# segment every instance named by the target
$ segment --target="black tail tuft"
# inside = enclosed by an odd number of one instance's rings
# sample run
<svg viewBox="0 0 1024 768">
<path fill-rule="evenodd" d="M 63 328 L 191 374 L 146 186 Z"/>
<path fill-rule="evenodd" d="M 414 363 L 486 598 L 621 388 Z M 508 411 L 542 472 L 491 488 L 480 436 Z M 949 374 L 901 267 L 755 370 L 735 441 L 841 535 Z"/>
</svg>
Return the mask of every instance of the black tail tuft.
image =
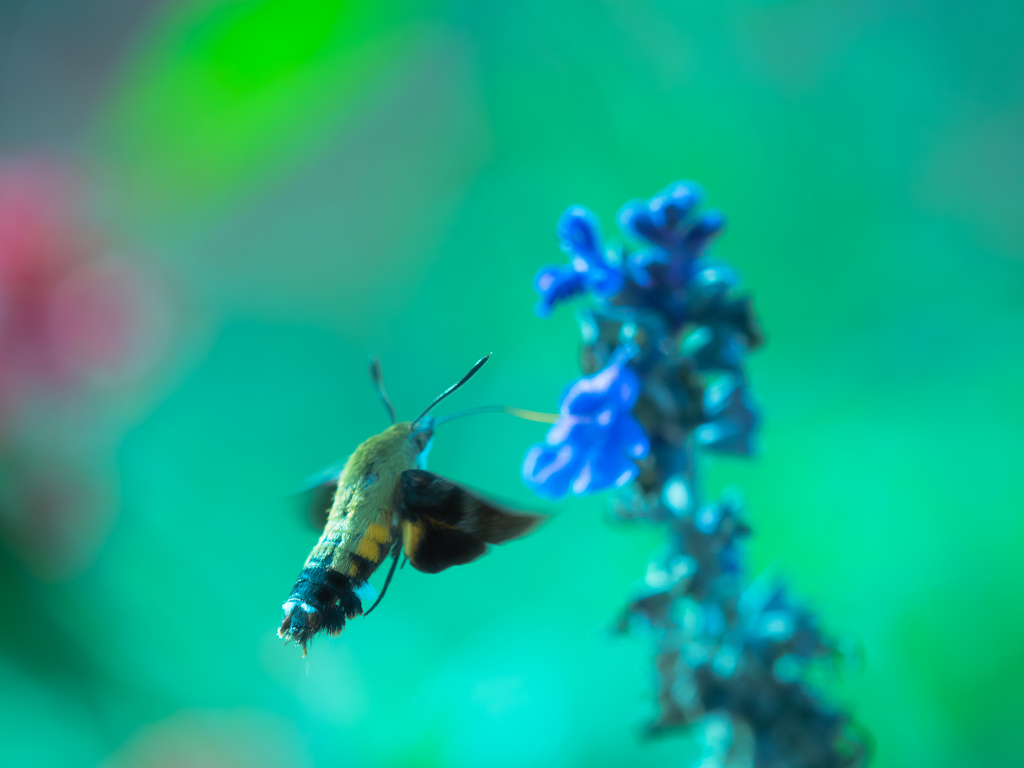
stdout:
<svg viewBox="0 0 1024 768">
<path fill-rule="evenodd" d="M 293 640 L 301 646 L 305 657 L 308 643 L 315 635 L 321 632 L 336 635 L 341 632 L 347 620 L 363 613 L 361 598 L 354 591 L 356 584 L 351 578 L 327 568 L 304 568 L 283 608 L 285 615 L 277 634 L 287 641 Z"/>
</svg>

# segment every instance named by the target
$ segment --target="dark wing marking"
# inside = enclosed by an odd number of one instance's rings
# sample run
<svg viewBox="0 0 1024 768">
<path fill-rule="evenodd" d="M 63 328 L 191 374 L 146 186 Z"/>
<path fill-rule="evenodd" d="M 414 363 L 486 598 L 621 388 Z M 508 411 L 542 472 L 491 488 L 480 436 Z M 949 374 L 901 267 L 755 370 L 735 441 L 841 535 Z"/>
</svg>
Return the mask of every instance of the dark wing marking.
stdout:
<svg viewBox="0 0 1024 768">
<path fill-rule="evenodd" d="M 486 552 L 488 544 L 499 544 L 525 534 L 538 525 L 543 518 L 536 515 L 517 513 L 494 504 L 441 477 L 423 470 L 406 470 L 401 477 L 403 503 L 402 507 L 404 551 L 410 563 L 419 570 L 429 573 L 437 573 L 449 567 L 470 562 Z"/>
<path fill-rule="evenodd" d="M 428 518 L 423 518 L 418 522 L 403 522 L 403 538 L 405 550 L 411 564 L 420 571 L 428 573 L 437 573 L 455 565 L 462 565 L 473 561 L 485 553 L 487 549 L 487 544 L 470 535 L 449 527 Z"/>
</svg>

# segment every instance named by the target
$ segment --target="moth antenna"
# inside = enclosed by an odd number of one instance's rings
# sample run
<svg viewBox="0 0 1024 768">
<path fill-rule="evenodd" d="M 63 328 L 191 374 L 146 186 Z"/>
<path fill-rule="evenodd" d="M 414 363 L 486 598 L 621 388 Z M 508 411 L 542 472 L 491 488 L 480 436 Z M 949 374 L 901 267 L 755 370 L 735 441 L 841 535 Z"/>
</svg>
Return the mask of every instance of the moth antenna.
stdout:
<svg viewBox="0 0 1024 768">
<path fill-rule="evenodd" d="M 479 371 L 479 370 L 487 361 L 491 355 L 489 354 L 477 361 L 477 362 L 466 375 L 455 384 L 451 386 L 439 395 L 412 423 L 414 429 L 416 424 L 426 416 L 433 407 L 462 386 Z"/>
<path fill-rule="evenodd" d="M 380 593 L 371 607 L 363 613 L 364 617 L 369 615 L 377 606 L 385 594 L 395 572 L 401 553 L 401 545 L 397 541 L 395 545 L 395 553 L 393 557 L 393 561 L 390 569 Z"/>
<path fill-rule="evenodd" d="M 559 414 L 546 413 L 499 405 L 489 405 L 467 409 L 446 415 L 435 420 L 433 424 L 434 427 L 448 421 L 466 416 L 487 413 L 502 413 L 526 420 L 547 423 L 555 423 L 559 417 Z"/>
<path fill-rule="evenodd" d="M 380 398 L 388 412 L 393 424 L 397 422 L 397 415 L 384 386 L 381 367 L 379 359 L 371 355 L 369 359 L 370 363 L 370 374 L 377 396 Z"/>
</svg>

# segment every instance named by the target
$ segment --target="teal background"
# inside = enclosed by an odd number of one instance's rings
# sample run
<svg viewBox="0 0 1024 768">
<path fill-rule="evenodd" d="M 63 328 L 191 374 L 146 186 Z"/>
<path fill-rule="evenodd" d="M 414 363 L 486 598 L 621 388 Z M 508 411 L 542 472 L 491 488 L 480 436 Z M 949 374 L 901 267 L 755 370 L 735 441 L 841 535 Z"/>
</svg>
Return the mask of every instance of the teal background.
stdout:
<svg viewBox="0 0 1024 768">
<path fill-rule="evenodd" d="M 751 360 L 752 379 L 766 411 L 761 453 L 755 461 L 708 460 L 708 487 L 738 486 L 752 522 L 751 570 L 775 566 L 832 630 L 863 643 L 865 668 L 830 691 L 875 734 L 877 767 L 1018 767 L 1024 760 L 1024 520 L 1024 401 L 1024 6 L 1014 2 L 680 2 L 354 3 L 289 0 L 57 4 L 0 2 L 0 149 L 7 154 L 45 150 L 73 158 L 89 171 L 91 213 L 110 238 L 172 277 L 179 303 L 178 341 L 159 378 L 130 395 L 142 404 L 117 424 L 118 519 L 94 561 L 63 580 L 40 579 L 9 546 L 0 570 L 0 764 L 7 766 L 677 766 L 699 755 L 685 734 L 647 743 L 638 737 L 650 691 L 649 646 L 643 639 L 610 639 L 605 631 L 663 534 L 656 528 L 607 524 L 600 495 L 551 504 L 534 499 L 519 482 L 519 460 L 544 427 L 488 415 L 439 429 L 430 469 L 518 505 L 552 514 L 546 527 L 472 565 L 431 577 L 406 568 L 369 621 L 356 620 L 337 641 L 317 640 L 306 659 L 274 637 L 283 601 L 316 535 L 286 494 L 387 423 L 366 377 L 366 354 L 379 355 L 398 414 L 410 418 L 487 351 L 495 357 L 448 407 L 501 403 L 548 411 L 578 370 L 576 325 L 568 308 L 543 321 L 533 316 L 531 278 L 540 265 L 561 259 L 552 234 L 559 213 L 572 202 L 593 208 L 610 232 L 617 206 L 681 178 L 696 179 L 731 223 L 714 252 L 740 269 L 770 340 Z"/>
</svg>

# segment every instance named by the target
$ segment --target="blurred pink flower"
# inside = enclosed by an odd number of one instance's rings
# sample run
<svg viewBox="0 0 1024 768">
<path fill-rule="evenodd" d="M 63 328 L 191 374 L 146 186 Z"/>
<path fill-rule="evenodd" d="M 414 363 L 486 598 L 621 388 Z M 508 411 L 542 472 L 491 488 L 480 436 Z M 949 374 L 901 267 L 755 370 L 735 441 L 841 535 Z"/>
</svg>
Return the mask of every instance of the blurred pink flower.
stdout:
<svg viewBox="0 0 1024 768">
<path fill-rule="evenodd" d="M 102 385 L 124 385 L 154 365 L 167 345 L 169 323 L 165 293 L 143 265 L 107 256 L 101 240 L 84 224 L 79 202 L 85 199 L 81 186 L 68 168 L 50 159 L 19 159 L 0 163 L 0 481 L 0 531 L 32 560 L 44 562 L 44 569 L 76 559 L 76 550 L 90 549 L 112 514 L 101 508 L 107 495 L 93 468 L 98 462 L 92 450 L 80 447 L 96 440 L 81 437 L 83 428 L 100 436 L 109 430 L 101 415 Z"/>
</svg>

